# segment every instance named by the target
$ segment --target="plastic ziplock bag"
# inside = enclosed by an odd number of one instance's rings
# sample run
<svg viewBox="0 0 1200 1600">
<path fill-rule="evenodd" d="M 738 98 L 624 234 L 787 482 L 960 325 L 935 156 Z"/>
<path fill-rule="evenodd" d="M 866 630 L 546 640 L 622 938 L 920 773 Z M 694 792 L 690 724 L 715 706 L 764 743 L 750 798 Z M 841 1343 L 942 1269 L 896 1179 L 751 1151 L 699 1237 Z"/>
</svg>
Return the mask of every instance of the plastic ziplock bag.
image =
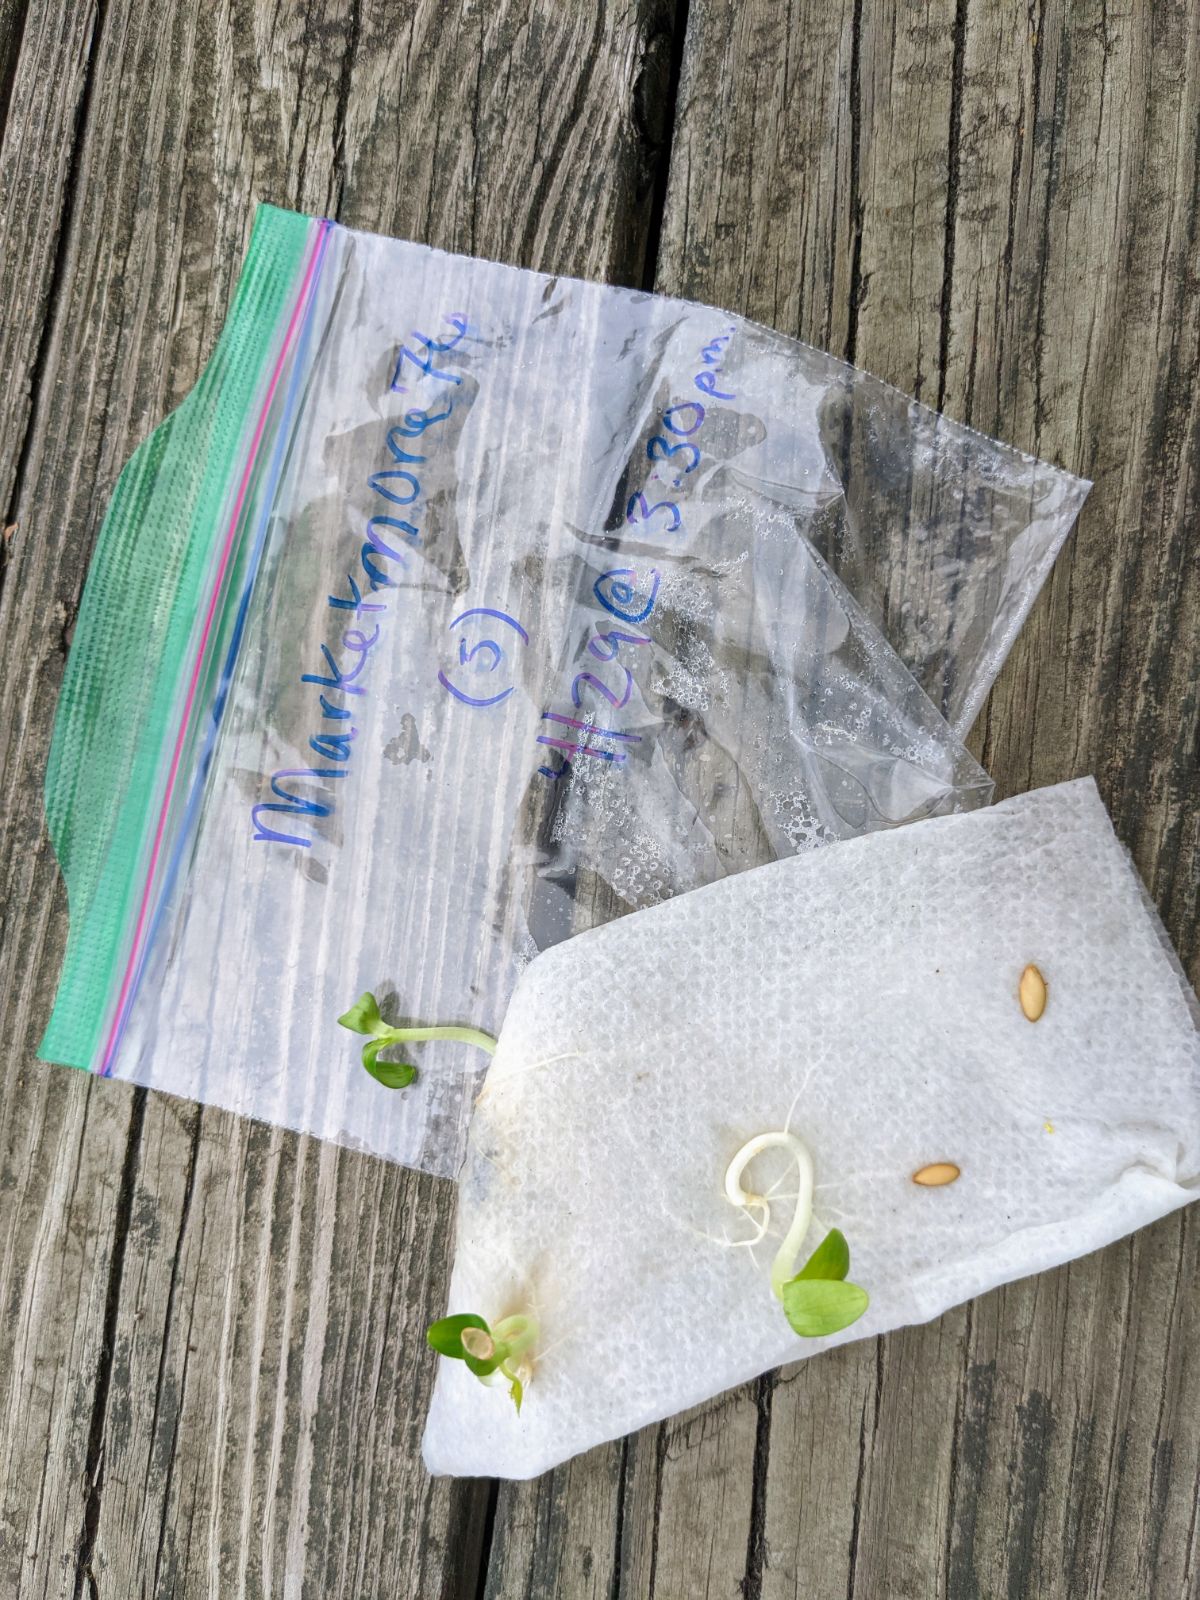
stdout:
<svg viewBox="0 0 1200 1600">
<path fill-rule="evenodd" d="M 424 1046 L 415 1087 L 396 1095 L 367 1077 L 336 1018 L 364 988 L 376 991 L 390 1020 L 468 1023 L 496 1032 L 516 977 L 536 952 L 590 923 L 809 846 L 987 802 L 991 784 L 960 743 L 1086 494 L 1086 483 L 941 418 L 873 378 L 746 320 L 694 304 L 493 265 L 263 207 L 223 335 L 199 383 L 122 472 L 90 571 L 62 694 L 47 779 L 47 814 L 70 897 L 69 949 L 42 1055 L 325 1136 L 442 1174 L 458 1170 L 477 1073 L 463 1046 Z"/>
</svg>

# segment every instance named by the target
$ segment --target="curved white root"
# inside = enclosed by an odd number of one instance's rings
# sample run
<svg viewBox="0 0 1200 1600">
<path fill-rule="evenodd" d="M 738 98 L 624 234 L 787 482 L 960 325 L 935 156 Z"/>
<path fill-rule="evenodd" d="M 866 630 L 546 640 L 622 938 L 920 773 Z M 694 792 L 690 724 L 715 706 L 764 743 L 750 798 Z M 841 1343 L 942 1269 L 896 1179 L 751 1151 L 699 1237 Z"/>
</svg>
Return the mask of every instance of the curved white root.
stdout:
<svg viewBox="0 0 1200 1600">
<path fill-rule="evenodd" d="M 791 1223 L 774 1259 L 771 1270 L 771 1284 L 776 1297 L 782 1300 L 784 1286 L 793 1274 L 796 1260 L 811 1223 L 814 1180 L 812 1157 L 800 1138 L 784 1129 L 760 1134 L 747 1141 L 732 1159 L 726 1171 L 724 1186 L 726 1197 L 733 1206 L 759 1212 L 760 1240 L 769 1228 L 771 1204 L 769 1197 L 744 1189 L 741 1180 L 744 1170 L 764 1149 L 785 1148 L 796 1163 L 798 1181 L 795 1207 Z"/>
<path fill-rule="evenodd" d="M 684 1220 L 666 1213 L 669 1219 L 676 1226 L 695 1238 L 716 1246 L 727 1249 L 746 1248 L 752 1251 L 764 1236 L 757 1223 L 750 1224 L 756 1229 L 752 1237 L 740 1239 L 731 1239 L 726 1229 L 719 1237 Z"/>
<path fill-rule="evenodd" d="M 489 1072 L 475 1100 L 476 1107 L 513 1081 L 529 1073 L 540 1071 L 565 1060 L 583 1058 L 583 1053 L 579 1051 L 568 1051 L 546 1058 L 542 1058 L 506 1072 L 500 1080 L 494 1082 Z"/>
<path fill-rule="evenodd" d="M 539 1368 L 544 1366 L 549 1357 L 576 1336 L 569 1330 L 543 1349 L 539 1349 L 535 1356 L 531 1358 L 531 1366 Z"/>
</svg>

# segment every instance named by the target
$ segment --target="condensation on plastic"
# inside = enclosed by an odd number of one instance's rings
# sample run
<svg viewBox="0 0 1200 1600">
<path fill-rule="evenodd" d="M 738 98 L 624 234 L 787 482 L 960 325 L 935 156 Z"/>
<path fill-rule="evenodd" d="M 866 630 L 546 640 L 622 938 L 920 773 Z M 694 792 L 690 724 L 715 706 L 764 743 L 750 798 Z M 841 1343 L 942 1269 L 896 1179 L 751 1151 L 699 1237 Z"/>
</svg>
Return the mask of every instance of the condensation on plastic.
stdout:
<svg viewBox="0 0 1200 1600">
<path fill-rule="evenodd" d="M 218 693 L 219 735 L 206 763 L 199 818 L 175 844 L 183 866 L 163 891 L 114 1064 L 115 1074 L 443 1173 L 457 1172 L 481 1058 L 454 1044 L 419 1047 L 417 1083 L 398 1094 L 370 1080 L 336 1017 L 365 989 L 374 989 L 389 1020 L 470 1023 L 497 1032 L 516 977 L 535 952 L 585 926 L 790 852 L 988 801 L 991 783 L 961 742 L 1082 503 L 1087 484 L 943 419 L 869 376 L 737 316 L 656 296 L 549 277 L 334 227 L 328 236 L 299 401 L 288 423 L 232 681 Z"/>
</svg>

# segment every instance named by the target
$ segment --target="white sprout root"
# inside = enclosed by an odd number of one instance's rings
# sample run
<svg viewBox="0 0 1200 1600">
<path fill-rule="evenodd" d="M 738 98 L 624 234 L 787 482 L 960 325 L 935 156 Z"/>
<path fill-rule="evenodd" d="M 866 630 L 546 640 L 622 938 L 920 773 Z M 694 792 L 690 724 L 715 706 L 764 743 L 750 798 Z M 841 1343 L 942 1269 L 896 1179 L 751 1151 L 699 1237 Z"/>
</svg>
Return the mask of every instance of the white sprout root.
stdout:
<svg viewBox="0 0 1200 1600">
<path fill-rule="evenodd" d="M 747 1141 L 735 1155 L 727 1168 L 724 1184 L 726 1198 L 737 1208 L 758 1212 L 759 1240 L 765 1235 L 770 1221 L 771 1201 L 769 1196 L 746 1190 L 741 1183 L 742 1174 L 755 1157 L 768 1148 L 784 1148 L 796 1163 L 798 1184 L 792 1221 L 775 1257 L 771 1270 L 772 1291 L 782 1301 L 784 1287 L 793 1274 L 797 1258 L 811 1224 L 814 1178 L 812 1158 L 807 1148 L 799 1138 L 785 1129 L 760 1134 Z"/>
<path fill-rule="evenodd" d="M 475 1101 L 476 1107 L 514 1080 L 527 1074 L 543 1070 L 560 1062 L 571 1059 L 582 1059 L 584 1053 L 577 1051 L 568 1051 L 515 1068 L 507 1072 L 498 1082 L 493 1080 L 489 1071 Z"/>
</svg>

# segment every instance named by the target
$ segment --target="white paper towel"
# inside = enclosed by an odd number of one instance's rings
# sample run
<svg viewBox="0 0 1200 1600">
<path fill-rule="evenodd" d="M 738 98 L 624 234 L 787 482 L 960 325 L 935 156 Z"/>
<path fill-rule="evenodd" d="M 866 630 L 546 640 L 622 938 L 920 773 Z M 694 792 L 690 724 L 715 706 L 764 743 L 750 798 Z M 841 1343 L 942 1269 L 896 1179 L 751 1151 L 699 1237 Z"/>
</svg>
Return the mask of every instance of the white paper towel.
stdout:
<svg viewBox="0 0 1200 1600">
<path fill-rule="evenodd" d="M 1025 795 L 988 809 L 882 832 L 740 875 L 584 934 L 537 957 L 517 987 L 471 1128 L 448 1309 L 497 1317 L 531 1310 L 540 1322 L 538 1356 L 520 1417 L 502 1388 L 483 1388 L 459 1362 L 442 1361 L 423 1445 L 431 1472 L 528 1478 L 588 1447 L 674 1413 L 774 1366 L 846 1341 L 930 1318 L 980 1292 L 1095 1249 L 1193 1199 L 1200 1188 L 1200 1050 L 1194 997 L 1090 779 Z M 789 1120 L 816 1162 L 815 1217 L 800 1260 L 835 1225 L 848 1237 L 853 1279 L 872 1297 L 866 1316 L 841 1334 L 813 1341 L 794 1336 L 767 1281 L 774 1248 L 793 1214 L 786 1158 L 764 1154 L 746 1176 L 760 1190 L 779 1180 L 771 1234 L 754 1252 L 724 1246 L 755 1231 L 722 1195 L 725 1167 L 745 1140 Z M 1032 961 L 1046 977 L 1050 999 L 1040 1022 L 1026 1021 L 1016 996 L 1020 973 Z M 935 1160 L 957 1163 L 962 1176 L 947 1188 L 918 1188 L 911 1174 Z"/>
</svg>

